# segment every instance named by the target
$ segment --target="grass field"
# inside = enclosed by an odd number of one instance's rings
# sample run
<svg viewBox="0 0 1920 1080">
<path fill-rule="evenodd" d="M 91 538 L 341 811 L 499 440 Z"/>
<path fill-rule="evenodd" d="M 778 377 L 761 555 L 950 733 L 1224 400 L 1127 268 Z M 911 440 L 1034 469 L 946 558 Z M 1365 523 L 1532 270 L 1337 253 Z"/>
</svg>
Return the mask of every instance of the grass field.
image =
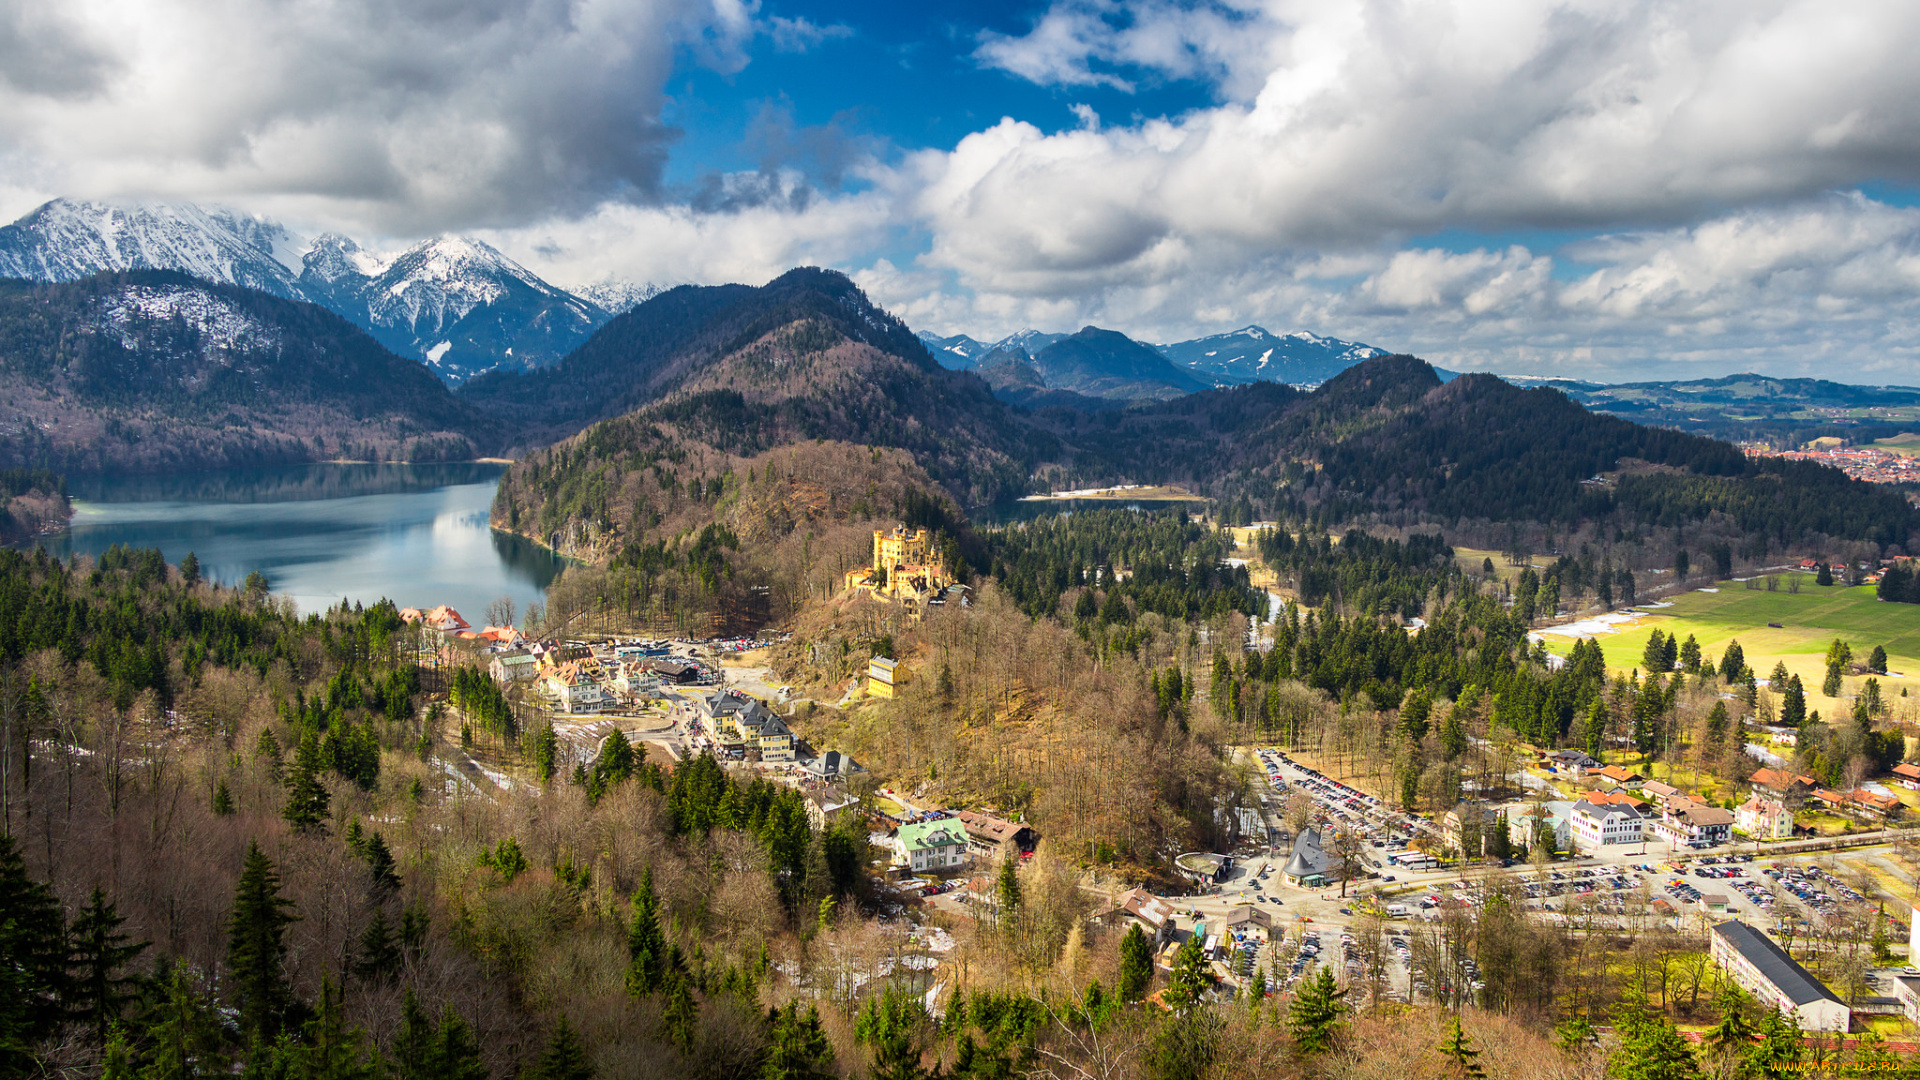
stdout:
<svg viewBox="0 0 1920 1080">
<path fill-rule="evenodd" d="M 1610 667 L 1623 671 L 1643 667 L 1642 656 L 1648 638 L 1656 628 L 1681 639 L 1693 635 L 1707 658 L 1717 661 L 1730 641 L 1739 640 L 1748 663 L 1764 679 L 1778 660 L 1799 677 L 1807 689 L 1809 708 L 1832 718 L 1839 703 L 1820 694 L 1826 648 L 1837 637 L 1847 641 L 1861 661 L 1878 645 L 1888 651 L 1890 676 L 1882 680 L 1883 691 L 1897 700 L 1902 687 L 1920 687 L 1920 605 L 1881 603 L 1871 586 L 1821 588 L 1806 579 L 1799 594 L 1746 590 L 1740 582 L 1720 582 L 1716 593 L 1694 591 L 1672 597 L 1672 606 L 1647 610 L 1647 615 L 1614 633 L 1597 636 Z M 1563 655 L 1571 648 L 1571 639 L 1548 636 L 1549 648 Z M 1862 680 L 1849 677 L 1842 693 L 1851 695 Z"/>
<path fill-rule="evenodd" d="M 1876 440 L 1871 444 L 1875 447 L 1908 457 L 1920 456 L 1920 434 L 1904 432 L 1891 438 Z"/>
</svg>

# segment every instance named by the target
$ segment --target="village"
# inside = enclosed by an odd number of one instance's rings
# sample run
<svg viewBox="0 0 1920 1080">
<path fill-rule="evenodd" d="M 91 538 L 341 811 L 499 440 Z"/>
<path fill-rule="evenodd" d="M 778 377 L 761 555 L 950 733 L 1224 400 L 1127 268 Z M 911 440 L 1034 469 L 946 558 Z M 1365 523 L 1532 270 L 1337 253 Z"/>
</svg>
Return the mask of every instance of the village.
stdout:
<svg viewBox="0 0 1920 1080">
<path fill-rule="evenodd" d="M 1163 969 L 1196 936 L 1223 988 L 1285 990 L 1325 965 L 1382 1000 L 1443 1003 L 1471 999 L 1481 977 L 1472 960 L 1440 946 L 1450 918 L 1502 895 L 1538 917 L 1593 933 L 1634 934 L 1655 926 L 1701 936 L 1716 967 L 1758 999 L 1794 1015 L 1806 1031 L 1848 1032 L 1882 1017 L 1920 1028 L 1920 910 L 1885 885 L 1920 880 L 1920 847 L 1901 825 L 1908 807 L 1886 784 L 1920 792 L 1920 766 L 1903 761 L 1881 782 L 1839 790 L 1784 768 L 1758 767 L 1736 801 L 1711 798 L 1574 749 L 1535 753 L 1516 762 L 1510 785 L 1526 798 L 1466 801 L 1433 817 L 1390 808 L 1351 777 L 1338 778 L 1279 746 L 1250 746 L 1235 751 L 1266 782 L 1254 809 L 1241 811 L 1235 851 L 1189 853 L 1176 860 L 1185 890 L 1149 889 L 1091 878 L 1095 921 L 1115 931 L 1140 926 Z M 879 787 L 847 753 L 810 746 L 788 725 L 798 701 L 750 660 L 767 640 L 529 640 L 511 627 L 472 628 L 455 610 L 438 608 L 401 614 L 484 663 L 494 682 L 554 729 L 575 760 L 589 760 L 614 731 L 649 748 L 665 770 L 701 753 L 802 791 L 814 829 L 861 821 L 895 895 L 921 909 L 929 941 L 943 920 L 994 920 L 1004 864 L 1030 859 L 1043 839 L 1028 824 L 986 809 L 922 805 L 914 793 Z M 895 606 L 913 620 L 942 605 L 971 603 L 941 561 L 926 529 L 875 530 L 872 562 L 843 575 L 843 592 Z M 914 678 L 910 665 L 876 654 L 842 699 L 891 698 Z M 1907 941 L 1909 952 L 1837 961 L 1843 935 Z M 1804 812 L 1847 821 L 1842 836 L 1819 835 L 1795 822 Z M 1836 972 L 1837 989 L 1807 966 Z"/>
</svg>

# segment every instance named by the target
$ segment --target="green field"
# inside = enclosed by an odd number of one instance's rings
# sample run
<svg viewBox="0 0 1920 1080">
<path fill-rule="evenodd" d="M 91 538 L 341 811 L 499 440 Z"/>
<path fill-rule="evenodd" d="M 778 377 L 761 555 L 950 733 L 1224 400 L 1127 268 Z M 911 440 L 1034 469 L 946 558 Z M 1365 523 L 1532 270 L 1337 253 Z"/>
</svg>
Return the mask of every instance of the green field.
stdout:
<svg viewBox="0 0 1920 1080">
<path fill-rule="evenodd" d="M 1884 691 L 1897 699 L 1903 685 L 1920 686 L 1920 605 L 1881 603 L 1871 587 L 1817 587 L 1805 576 L 1798 596 L 1785 592 L 1747 591 L 1741 582 L 1721 582 L 1718 593 L 1692 592 L 1675 596 L 1671 607 L 1647 609 L 1647 616 L 1616 633 L 1597 636 L 1610 667 L 1622 670 L 1641 668 L 1645 644 L 1655 628 L 1684 640 L 1694 635 L 1706 657 L 1717 662 L 1729 641 L 1738 639 L 1748 662 L 1764 679 L 1776 661 L 1783 661 L 1791 673 L 1799 675 L 1807 690 L 1809 707 L 1831 717 L 1838 703 L 1819 694 L 1827 646 L 1836 637 L 1846 640 L 1862 662 L 1877 644 L 1888 652 L 1890 676 L 1883 682 Z M 1548 636 L 1549 649 L 1563 654 L 1571 648 L 1571 639 Z M 1858 679 L 1848 678 L 1842 693 L 1853 693 Z"/>
<path fill-rule="evenodd" d="M 1920 456 L 1920 434 L 1904 433 L 1897 436 L 1885 439 L 1876 440 L 1871 444 L 1875 447 L 1908 457 Z"/>
</svg>

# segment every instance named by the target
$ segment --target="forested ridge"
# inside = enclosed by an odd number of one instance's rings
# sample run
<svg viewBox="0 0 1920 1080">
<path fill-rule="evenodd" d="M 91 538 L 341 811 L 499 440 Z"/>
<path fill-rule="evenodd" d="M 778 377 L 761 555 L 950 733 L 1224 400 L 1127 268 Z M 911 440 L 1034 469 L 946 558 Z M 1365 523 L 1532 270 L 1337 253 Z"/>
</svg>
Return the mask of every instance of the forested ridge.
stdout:
<svg viewBox="0 0 1920 1080">
<path fill-rule="evenodd" d="M 0 408 L 0 462 L 68 472 L 152 471 L 348 457 L 421 460 L 468 459 L 486 438 L 475 410 L 459 401 L 417 362 L 393 355 L 358 328 L 319 307 L 165 271 L 130 271 L 59 284 L 0 281 L 0 381 L 7 404 Z"/>
</svg>

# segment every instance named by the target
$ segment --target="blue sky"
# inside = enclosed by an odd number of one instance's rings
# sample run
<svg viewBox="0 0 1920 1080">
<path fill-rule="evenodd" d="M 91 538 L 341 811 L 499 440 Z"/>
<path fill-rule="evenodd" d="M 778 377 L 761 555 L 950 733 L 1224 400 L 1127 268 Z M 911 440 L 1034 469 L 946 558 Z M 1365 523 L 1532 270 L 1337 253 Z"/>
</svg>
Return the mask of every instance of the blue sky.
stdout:
<svg viewBox="0 0 1920 1080">
<path fill-rule="evenodd" d="M 798 263 L 839 267 L 916 328 L 984 337 L 1095 324 L 1162 342 L 1257 323 L 1276 331 L 1302 329 L 1417 353 L 1449 367 L 1610 379 L 1758 371 L 1920 384 L 1920 32 L 1920 5 L 1835 5 L 1817 0 L 1522 0 L 1035 0 L 1027 3 L 807 4 L 784 0 L 483 0 L 395 5 L 386 0 L 17 0 L 0 43 L 0 214 L 56 196 L 222 203 L 387 250 L 442 231 L 479 235 L 556 283 L 764 281 Z"/>
</svg>

